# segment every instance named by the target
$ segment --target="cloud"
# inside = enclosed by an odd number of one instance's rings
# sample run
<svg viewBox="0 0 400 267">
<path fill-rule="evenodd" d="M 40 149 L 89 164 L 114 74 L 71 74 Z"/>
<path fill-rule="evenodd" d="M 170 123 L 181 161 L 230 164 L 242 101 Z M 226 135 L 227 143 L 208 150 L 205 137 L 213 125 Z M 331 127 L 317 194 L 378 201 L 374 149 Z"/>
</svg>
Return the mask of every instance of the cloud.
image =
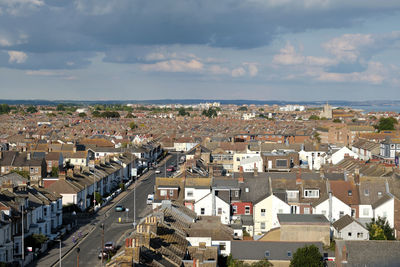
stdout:
<svg viewBox="0 0 400 267">
<path fill-rule="evenodd" d="M 203 70 L 203 65 L 204 64 L 199 61 L 192 59 L 194 60 L 187 61 L 179 60 L 175 60 L 161 61 L 156 63 L 150 64 L 143 64 L 140 66 L 143 71 L 147 71 L 168 72 L 198 72 Z"/>
<path fill-rule="evenodd" d="M 257 68 L 258 63 L 251 62 L 247 62 L 242 64 L 247 67 L 248 72 L 251 77 L 253 77 L 257 76 L 258 72 L 258 66 Z"/>
<path fill-rule="evenodd" d="M 233 69 L 231 72 L 232 77 L 240 77 L 245 75 L 246 74 L 246 70 L 242 67 L 238 67 L 238 68 Z"/>
<path fill-rule="evenodd" d="M 15 63 L 20 64 L 25 62 L 28 57 L 26 53 L 19 51 L 8 51 L 9 59 L 9 63 Z"/>
</svg>

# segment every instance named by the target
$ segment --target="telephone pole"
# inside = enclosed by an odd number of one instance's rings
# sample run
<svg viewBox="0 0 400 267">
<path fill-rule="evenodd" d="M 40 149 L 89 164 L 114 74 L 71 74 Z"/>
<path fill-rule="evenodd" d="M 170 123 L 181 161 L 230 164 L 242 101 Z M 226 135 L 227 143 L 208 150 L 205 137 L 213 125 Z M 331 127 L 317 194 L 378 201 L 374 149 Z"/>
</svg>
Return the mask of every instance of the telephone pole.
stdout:
<svg viewBox="0 0 400 267">
<path fill-rule="evenodd" d="M 102 232 L 102 245 L 101 252 L 102 250 L 101 256 L 101 260 L 103 266 L 104 258 L 104 254 L 103 256 L 104 252 L 104 223 L 101 224 Z"/>
<path fill-rule="evenodd" d="M 77 254 L 77 267 L 79 267 L 79 259 L 80 247 L 78 246 L 76 250 Z"/>
</svg>

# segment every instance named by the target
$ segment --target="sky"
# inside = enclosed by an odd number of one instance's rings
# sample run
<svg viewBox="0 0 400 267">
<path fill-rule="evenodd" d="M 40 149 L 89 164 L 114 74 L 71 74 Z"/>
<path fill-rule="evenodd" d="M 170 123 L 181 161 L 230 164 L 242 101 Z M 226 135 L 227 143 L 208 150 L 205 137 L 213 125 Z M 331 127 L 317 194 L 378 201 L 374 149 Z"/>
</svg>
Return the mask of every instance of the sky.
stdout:
<svg viewBox="0 0 400 267">
<path fill-rule="evenodd" d="M 313 100 L 400 100 L 400 1 L 396 0 L 214 0 L 0 0 L 0 99 L 98 100 L 202 99 L 286 100 L 290 101 Z"/>
</svg>

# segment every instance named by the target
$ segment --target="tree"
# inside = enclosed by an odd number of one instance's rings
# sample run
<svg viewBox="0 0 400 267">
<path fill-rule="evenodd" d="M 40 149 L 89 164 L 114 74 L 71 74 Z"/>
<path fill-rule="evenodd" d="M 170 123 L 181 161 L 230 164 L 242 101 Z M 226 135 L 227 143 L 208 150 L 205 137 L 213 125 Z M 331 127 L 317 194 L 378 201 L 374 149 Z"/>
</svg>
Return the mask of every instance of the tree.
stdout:
<svg viewBox="0 0 400 267">
<path fill-rule="evenodd" d="M 309 118 L 309 120 L 319 120 L 320 118 L 316 115 L 311 115 Z"/>
<path fill-rule="evenodd" d="M 341 123 L 342 121 L 340 119 L 336 118 L 332 121 L 335 123 Z"/>
<path fill-rule="evenodd" d="M 51 177 L 58 177 L 59 169 L 58 167 L 54 166 L 53 165 L 51 172 Z"/>
<path fill-rule="evenodd" d="M 36 113 L 38 111 L 36 107 L 32 106 L 30 106 L 27 108 L 27 112 L 30 113 Z"/>
<path fill-rule="evenodd" d="M 11 109 L 10 108 L 7 104 L 1 104 L 0 107 L 0 114 L 5 114 L 9 113 Z"/>
<path fill-rule="evenodd" d="M 267 260 L 269 259 L 264 259 L 256 262 L 250 263 L 252 264 L 245 263 L 242 261 L 237 260 L 233 259 L 233 258 L 231 254 L 227 257 L 226 262 L 226 266 L 229 267 L 267 267 L 274 266 Z"/>
<path fill-rule="evenodd" d="M 367 228 L 369 232 L 370 240 L 395 240 L 394 231 L 394 229 L 390 227 L 389 223 L 388 222 L 385 218 L 378 217 L 378 219 L 373 218 L 371 222 L 366 224 Z"/>
<path fill-rule="evenodd" d="M 137 124 L 133 121 L 131 122 L 130 122 L 129 126 L 132 130 L 138 128 Z"/>
<path fill-rule="evenodd" d="M 43 234 L 33 234 L 26 238 L 26 246 L 29 246 L 33 248 L 33 249 L 37 248 L 41 248 L 42 244 L 46 242 L 49 239 Z"/>
<path fill-rule="evenodd" d="M 392 117 L 385 118 L 381 117 L 377 125 L 374 125 L 375 129 L 379 130 L 377 131 L 379 132 L 385 130 L 395 130 L 395 124 L 397 124 L 398 123 L 396 119 Z"/>
<path fill-rule="evenodd" d="M 92 116 L 95 117 L 100 117 L 101 113 L 97 110 L 96 110 L 92 112 Z"/>
<path fill-rule="evenodd" d="M 186 111 L 184 107 L 180 107 L 178 110 L 178 115 L 181 116 L 190 116 L 190 113 Z"/>
<path fill-rule="evenodd" d="M 207 116 L 205 117 L 213 118 L 218 116 L 216 109 L 210 108 L 207 110 L 203 110 L 202 115 Z"/>
<path fill-rule="evenodd" d="M 98 204 L 101 204 L 103 200 L 101 194 L 99 192 L 95 192 L 95 193 L 94 197 L 95 195 L 96 205 Z"/>
<path fill-rule="evenodd" d="M 238 108 L 237 111 L 247 111 L 248 110 L 246 106 L 242 106 Z"/>
<path fill-rule="evenodd" d="M 62 104 L 58 104 L 56 108 L 57 111 L 65 111 L 65 106 Z"/>
<path fill-rule="evenodd" d="M 28 171 L 23 170 L 19 170 L 13 169 L 15 170 L 11 170 L 11 172 L 16 173 L 27 179 L 30 179 L 30 176 Z"/>
<path fill-rule="evenodd" d="M 309 245 L 311 246 L 306 246 L 302 248 L 297 249 L 297 250 L 294 254 L 290 263 L 290 267 L 301 267 L 305 266 L 312 267 L 316 267 L 323 266 L 322 256 L 318 248 L 314 245 Z"/>
<path fill-rule="evenodd" d="M 87 116 L 86 113 L 82 112 L 83 113 L 79 113 L 78 116 L 82 118 L 86 117 Z"/>
</svg>

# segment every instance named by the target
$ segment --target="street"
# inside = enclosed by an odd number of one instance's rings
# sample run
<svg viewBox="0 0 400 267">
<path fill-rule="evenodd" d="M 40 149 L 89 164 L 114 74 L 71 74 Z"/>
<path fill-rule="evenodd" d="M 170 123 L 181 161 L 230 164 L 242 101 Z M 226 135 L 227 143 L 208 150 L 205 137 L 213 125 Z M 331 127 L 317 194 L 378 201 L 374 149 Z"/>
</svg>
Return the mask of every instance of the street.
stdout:
<svg viewBox="0 0 400 267">
<path fill-rule="evenodd" d="M 145 209 L 149 209 L 150 205 L 146 205 L 147 195 L 153 193 L 155 182 L 155 175 L 154 170 L 151 170 L 148 177 L 139 181 L 136 190 L 130 188 L 127 195 L 120 201 L 113 205 L 121 205 L 129 210 L 129 212 L 116 212 L 114 206 L 104 215 L 99 216 L 92 220 L 92 224 L 96 224 L 96 228 L 83 240 L 79 244 L 80 250 L 79 261 L 81 266 L 99 266 L 101 262 L 98 257 L 102 244 L 102 235 L 101 224 L 104 223 L 104 243 L 112 241 L 118 249 L 123 243 L 127 233 L 133 230 L 132 222 L 134 217 L 134 192 L 136 192 L 136 222 L 138 222 Z M 62 266 L 77 266 L 77 254 L 76 249 L 74 249 L 62 259 Z M 166 165 L 168 166 L 178 159 L 174 155 L 167 160 Z M 120 224 L 118 221 L 119 217 L 126 218 L 128 215 L 129 223 L 124 223 L 124 218 Z M 161 170 L 165 168 L 164 164 L 159 166 Z M 156 176 L 163 176 L 164 172 L 162 172 Z"/>
</svg>

